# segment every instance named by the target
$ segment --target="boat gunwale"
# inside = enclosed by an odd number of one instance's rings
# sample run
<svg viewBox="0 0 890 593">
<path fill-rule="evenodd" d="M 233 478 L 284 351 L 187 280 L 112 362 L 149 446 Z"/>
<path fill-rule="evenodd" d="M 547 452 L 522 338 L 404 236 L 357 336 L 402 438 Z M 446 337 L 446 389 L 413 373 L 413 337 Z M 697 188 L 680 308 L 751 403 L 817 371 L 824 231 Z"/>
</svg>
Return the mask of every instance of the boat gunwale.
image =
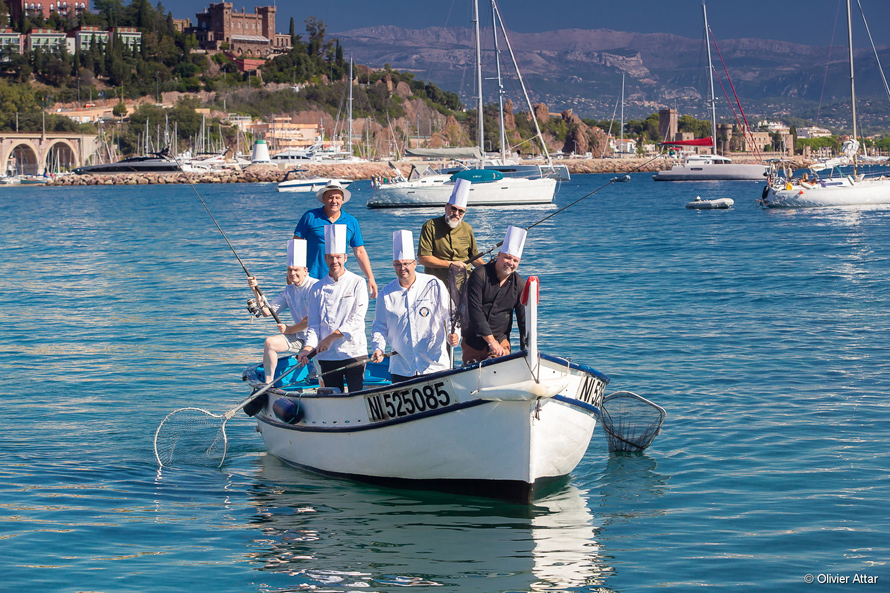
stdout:
<svg viewBox="0 0 890 593">
<path fill-rule="evenodd" d="M 316 389 L 316 387 L 300 387 L 290 391 L 278 387 L 270 388 L 267 392 L 286 396 L 298 394 L 303 398 L 321 399 L 326 398 L 338 399 L 363 396 L 391 390 L 394 385 L 407 386 L 476 370 L 480 368 L 499 364 L 526 357 L 527 351 L 521 350 L 501 357 L 487 359 L 483 361 L 451 369 L 414 377 L 404 382 L 379 385 L 352 393 L 331 393 L 303 392 L 303 389 Z M 565 366 L 570 369 L 589 374 L 603 381 L 607 386 L 610 382 L 610 378 L 603 373 L 591 367 L 577 363 L 568 359 L 539 352 L 540 359 Z M 242 380 L 247 381 L 258 377 L 257 370 L 261 362 L 249 367 L 242 372 Z M 253 384 L 256 390 L 258 382 Z"/>
</svg>

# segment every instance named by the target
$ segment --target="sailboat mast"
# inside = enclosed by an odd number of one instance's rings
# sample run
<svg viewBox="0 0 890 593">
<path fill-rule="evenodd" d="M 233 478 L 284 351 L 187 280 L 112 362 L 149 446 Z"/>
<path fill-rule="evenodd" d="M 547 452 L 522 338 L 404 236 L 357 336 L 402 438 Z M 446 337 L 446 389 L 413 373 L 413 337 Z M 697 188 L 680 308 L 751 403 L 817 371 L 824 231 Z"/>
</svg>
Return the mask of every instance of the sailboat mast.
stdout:
<svg viewBox="0 0 890 593">
<path fill-rule="evenodd" d="M 504 91 L 502 82 L 498 42 L 497 16 L 494 2 L 492 1 L 491 5 L 492 13 L 492 29 L 494 41 L 494 51 L 496 66 L 498 89 L 499 111 L 499 138 L 500 146 L 501 164 L 506 164 L 506 141 L 504 117 Z"/>
<path fill-rule="evenodd" d="M 623 72 L 622 76 L 621 99 L 620 131 L 619 152 L 619 156 L 623 159 L 624 151 L 624 143 L 623 139 L 624 137 L 623 133 L 624 129 L 624 105 L 625 83 L 625 75 Z"/>
<path fill-rule="evenodd" d="M 497 7 L 496 0 L 491 0 L 497 15 L 511 59 L 515 70 L 533 123 L 536 131 L 536 135 L 539 140 L 544 155 L 549 166 L 552 165 L 552 160 L 540 129 L 537 118 L 522 77 L 508 36 L 504 24 Z"/>
<path fill-rule="evenodd" d="M 484 133 L 483 112 L 482 79 L 481 52 L 481 44 L 479 14 L 478 0 L 474 0 L 474 17 L 475 39 L 476 58 L 477 98 L 477 126 L 478 144 L 480 152 L 484 154 Z"/>
<path fill-rule="evenodd" d="M 703 10 L 705 34 L 705 39 L 707 48 L 710 94 L 710 102 L 711 114 L 712 132 L 711 136 L 712 142 L 712 154 L 717 154 L 716 143 L 716 115 L 714 81 L 714 76 L 711 53 L 710 42 L 710 33 L 707 18 L 707 12 L 704 0 L 702 6 Z"/>
<path fill-rule="evenodd" d="M 349 84 L 348 115 L 348 137 L 347 148 L 349 157 L 352 157 L 353 153 L 353 145 L 352 141 L 353 127 L 353 59 L 350 57 Z"/>
<path fill-rule="evenodd" d="M 851 1 L 847 0 L 846 4 L 847 12 L 848 38 L 849 56 L 850 76 L 851 96 L 852 118 L 853 141 L 858 142 L 857 126 L 856 105 L 854 77 L 853 46 L 851 10 Z M 857 172 L 857 159 L 858 149 L 853 155 L 854 179 Z"/>
</svg>

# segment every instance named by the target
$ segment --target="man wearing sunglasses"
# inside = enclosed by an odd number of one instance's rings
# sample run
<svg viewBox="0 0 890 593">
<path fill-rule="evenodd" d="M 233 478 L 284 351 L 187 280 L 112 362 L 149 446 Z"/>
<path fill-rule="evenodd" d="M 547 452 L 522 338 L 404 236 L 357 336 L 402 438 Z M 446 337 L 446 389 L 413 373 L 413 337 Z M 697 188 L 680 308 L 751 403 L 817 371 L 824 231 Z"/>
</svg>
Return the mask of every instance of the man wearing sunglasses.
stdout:
<svg viewBox="0 0 890 593">
<path fill-rule="evenodd" d="M 424 272 L 438 278 L 447 284 L 449 280 L 449 269 L 452 264 L 463 268 L 467 267 L 466 261 L 478 252 L 477 246 L 472 227 L 464 221 L 471 184 L 469 180 L 457 179 L 443 217 L 439 217 L 426 221 L 422 228 L 418 248 L 418 262 L 424 266 Z M 482 260 L 480 256 L 469 265 L 481 265 Z"/>
</svg>

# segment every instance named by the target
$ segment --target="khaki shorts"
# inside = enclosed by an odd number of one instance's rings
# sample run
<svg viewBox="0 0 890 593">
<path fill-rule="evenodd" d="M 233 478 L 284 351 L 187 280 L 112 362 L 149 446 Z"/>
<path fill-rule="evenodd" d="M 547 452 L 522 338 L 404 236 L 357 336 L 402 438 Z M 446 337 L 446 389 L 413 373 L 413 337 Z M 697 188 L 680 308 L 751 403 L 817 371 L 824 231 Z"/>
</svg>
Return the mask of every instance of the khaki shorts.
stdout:
<svg viewBox="0 0 890 593">
<path fill-rule="evenodd" d="M 299 334 L 283 334 L 285 338 L 288 342 L 289 347 L 287 352 L 292 353 L 299 353 L 304 345 L 304 340 L 297 335 Z"/>
</svg>

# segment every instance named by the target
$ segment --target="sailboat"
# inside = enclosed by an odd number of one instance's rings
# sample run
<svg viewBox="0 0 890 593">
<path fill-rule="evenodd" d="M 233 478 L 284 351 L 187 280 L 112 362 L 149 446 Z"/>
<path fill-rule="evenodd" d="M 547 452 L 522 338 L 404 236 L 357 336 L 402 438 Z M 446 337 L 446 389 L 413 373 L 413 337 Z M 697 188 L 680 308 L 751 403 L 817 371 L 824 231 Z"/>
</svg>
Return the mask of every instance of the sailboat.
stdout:
<svg viewBox="0 0 890 593">
<path fill-rule="evenodd" d="M 706 4 L 702 4 L 708 56 L 711 122 L 711 138 L 688 141 L 666 142 L 662 143 L 673 145 L 711 146 L 712 154 L 695 154 L 687 156 L 682 163 L 675 165 L 669 170 L 659 171 L 652 177 L 656 181 L 695 181 L 718 180 L 751 180 L 762 181 L 767 174 L 767 166 L 762 164 L 734 164 L 731 159 L 716 153 L 716 114 L 713 65 L 711 57 L 710 38 L 710 30 L 708 26 Z"/>
<path fill-rule="evenodd" d="M 853 138 L 844 143 L 843 154 L 840 158 L 828 164 L 828 168 L 834 168 L 846 164 L 853 164 L 853 174 L 819 179 L 817 172 L 827 167 L 825 163 L 811 168 L 816 178 L 794 180 L 788 163 L 781 161 L 772 164 L 767 185 L 764 188 L 759 202 L 762 206 L 770 208 L 796 208 L 857 205 L 890 204 L 890 179 L 884 176 L 870 177 L 858 174 L 857 168 L 858 164 L 857 157 L 860 145 L 858 141 L 853 56 L 851 1 L 846 1 L 847 16 L 851 98 L 851 111 L 853 126 Z M 780 177 L 778 173 L 784 169 L 784 177 Z"/>
<path fill-rule="evenodd" d="M 500 159 L 486 162 L 483 149 L 484 133 L 480 28 L 478 0 L 473 0 L 474 11 L 477 99 L 477 132 L 478 146 L 474 153 L 479 159 L 477 168 L 457 168 L 447 169 L 435 174 L 406 179 L 400 176 L 399 181 L 378 186 L 366 205 L 370 208 L 435 206 L 447 204 L 457 178 L 473 180 L 467 204 L 475 206 L 551 204 L 553 200 L 558 180 L 567 180 L 569 176 L 566 166 L 553 164 L 542 137 L 536 118 L 532 118 L 548 164 L 544 165 L 524 165 L 507 159 L 503 111 L 503 90 L 500 84 L 500 65 L 498 59 L 500 146 Z M 491 0 L 495 48 L 497 52 L 497 26 L 499 22 L 512 58 L 513 54 L 495 0 Z M 455 149 L 444 149 L 440 156 L 435 150 L 409 151 L 408 155 L 432 158 L 447 158 Z M 530 111 L 533 111 L 514 57 L 513 62 Z"/>
<path fill-rule="evenodd" d="M 294 169 L 287 174 L 294 173 L 299 177 L 280 182 L 277 186 L 278 192 L 316 192 L 333 182 L 339 183 L 344 189 L 354 181 L 350 179 L 343 179 L 321 176 L 307 176 L 308 171 L 304 169 Z M 353 156 L 352 149 L 353 120 L 352 115 L 353 93 L 353 61 L 350 57 L 349 82 L 348 121 L 348 152 L 343 161 L 353 162 L 363 160 Z M 307 160 L 317 160 L 312 158 L 311 154 Z"/>
</svg>

